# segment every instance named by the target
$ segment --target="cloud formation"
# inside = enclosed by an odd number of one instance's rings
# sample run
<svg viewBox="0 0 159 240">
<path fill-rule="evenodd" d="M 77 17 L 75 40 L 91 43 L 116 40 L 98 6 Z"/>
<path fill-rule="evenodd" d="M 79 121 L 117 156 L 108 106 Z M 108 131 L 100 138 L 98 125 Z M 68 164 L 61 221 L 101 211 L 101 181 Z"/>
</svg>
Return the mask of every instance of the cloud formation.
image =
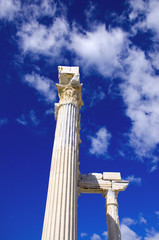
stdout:
<svg viewBox="0 0 159 240">
<path fill-rule="evenodd" d="M 97 24 L 92 31 L 86 31 L 83 33 L 79 33 L 77 29 L 73 32 L 71 38 L 72 40 L 71 47 L 77 55 L 77 59 L 79 59 L 79 62 L 86 68 L 94 67 L 98 72 L 104 76 L 111 76 L 111 75 L 114 71 L 114 69 L 120 67 L 119 60 L 119 56 L 121 53 L 122 49 L 124 45 L 125 35 L 123 31 L 119 28 L 116 28 L 107 30 L 105 24 Z"/>
<path fill-rule="evenodd" d="M 81 235 L 82 238 L 87 236 L 87 233 L 82 232 Z"/>
<path fill-rule="evenodd" d="M 38 127 L 40 123 L 40 118 L 39 120 L 34 110 L 32 109 L 27 115 L 23 114 L 20 115 L 16 120 L 19 124 L 25 126 L 29 124 L 30 124 L 35 127 Z"/>
<path fill-rule="evenodd" d="M 111 136 L 111 135 L 105 127 L 103 127 L 99 129 L 96 133 L 94 137 L 93 136 L 89 136 L 90 142 L 91 140 L 91 145 L 89 151 L 91 154 L 95 154 L 97 156 L 101 155 L 105 155 L 107 152 L 107 150 Z"/>
<path fill-rule="evenodd" d="M 142 238 L 137 235 L 134 231 L 130 229 L 127 225 L 123 223 L 122 225 L 121 223 L 121 232 L 122 240 L 129 240 L 127 239 L 132 240 L 141 240 Z"/>
<path fill-rule="evenodd" d="M 131 119 L 132 123 L 132 127 L 130 131 L 130 145 L 134 147 L 136 152 L 139 157 L 150 157 L 151 152 L 153 151 L 159 142 L 159 113 L 158 109 L 159 99 L 158 93 L 159 89 L 159 77 L 155 75 L 150 62 L 146 58 L 144 52 L 138 49 L 133 49 L 129 51 L 129 57 L 125 60 L 125 64 L 128 66 L 127 69 L 124 83 L 121 86 L 121 92 L 123 96 L 124 101 L 127 107 L 126 114 Z"/>
<path fill-rule="evenodd" d="M 24 53 L 28 53 L 42 55 L 50 57 L 54 59 L 55 57 L 59 57 L 60 58 L 62 48 L 67 46 L 68 43 L 66 39 L 67 36 L 69 31 L 69 27 L 65 19 L 61 18 L 56 18 L 52 25 L 51 26 L 47 26 L 43 24 L 40 24 L 35 18 L 32 22 L 24 23 L 20 29 L 17 34 L 20 39 L 20 45 Z"/>
<path fill-rule="evenodd" d="M 136 224 L 136 221 L 134 219 L 127 217 L 126 217 L 122 219 L 122 223 L 128 226 L 130 226 Z"/>
<path fill-rule="evenodd" d="M 101 240 L 101 238 L 98 234 L 94 233 L 91 237 L 90 239 L 93 240 Z"/>
<path fill-rule="evenodd" d="M 50 79 L 43 77 L 45 76 L 40 76 L 39 74 L 31 73 L 33 74 L 29 74 L 25 75 L 24 80 L 24 82 L 28 84 L 31 87 L 35 89 L 38 93 L 47 103 L 51 103 L 53 104 L 56 98 L 56 94 L 57 90 L 56 91 L 55 83 Z"/>
<path fill-rule="evenodd" d="M 159 238 L 159 232 L 156 232 L 153 228 L 152 230 L 147 232 L 147 236 L 143 239 L 146 240 L 158 240 Z"/>
<path fill-rule="evenodd" d="M 130 182 L 131 183 L 138 184 L 136 185 L 141 185 L 142 181 L 143 180 L 139 177 L 135 177 L 134 175 L 129 175 L 131 176 L 126 177 L 126 180 Z"/>
<path fill-rule="evenodd" d="M 10 21 L 12 21 L 20 10 L 21 9 L 21 5 L 20 1 L 16 0 L 1 0 L 0 3 L 0 18 L 3 19 Z"/>
<path fill-rule="evenodd" d="M 69 22 L 65 13 L 67 10 L 63 4 L 63 10 L 59 14 L 59 7 L 60 3 L 56 3 L 53 1 L 43 0 L 37 5 L 35 1 L 29 5 L 25 4 L 21 4 L 15 0 L 0 1 L 0 19 L 13 20 L 16 15 L 21 19 L 21 24 L 15 23 L 17 30 L 18 43 L 24 57 L 28 56 L 39 59 L 42 55 L 48 63 L 54 64 L 60 61 L 67 62 L 65 55 L 73 56 L 73 62 L 81 65 L 86 73 L 94 71 L 106 78 L 106 80 L 112 83 L 114 77 L 120 78 L 123 83 L 118 86 L 125 105 L 125 114 L 130 119 L 131 127 L 128 132 L 129 144 L 134 151 L 137 157 L 142 161 L 146 158 L 151 159 L 151 172 L 156 169 L 159 161 L 156 157 L 155 152 L 159 144 L 159 112 L 158 108 L 159 102 L 159 77 L 157 73 L 159 69 L 159 63 L 158 59 L 159 55 L 159 46 L 158 42 L 159 38 L 159 30 L 158 26 L 159 16 L 159 2 L 156 0 L 147 1 L 139 0 L 128 0 L 129 12 L 129 20 L 128 18 L 129 29 L 125 30 L 116 22 L 115 26 L 108 25 L 104 22 L 97 21 L 92 18 L 96 7 L 91 2 L 90 8 L 85 10 L 87 28 L 82 27 L 75 22 L 73 24 Z M 25 83 L 34 88 L 43 98 L 49 104 L 56 100 L 56 95 L 53 81 L 37 74 L 33 73 L 25 76 Z M 151 37 L 149 35 L 150 47 L 146 50 L 138 46 L 132 39 L 139 34 L 148 34 L 150 31 Z M 95 146 L 97 141 L 100 142 L 100 147 L 103 141 L 100 137 L 92 139 L 92 145 L 90 151 L 93 154 L 102 155 L 106 153 L 102 146 L 99 151 Z M 93 93 L 90 105 L 92 106 L 97 103 L 97 94 L 99 95 L 98 100 L 102 100 L 105 96 L 104 92 L 98 89 L 98 91 Z M 45 16 L 49 17 L 49 24 L 45 24 L 45 22 L 40 20 Z M 123 14 L 119 19 L 125 19 Z M 105 146 L 109 143 L 104 142 Z"/>
</svg>

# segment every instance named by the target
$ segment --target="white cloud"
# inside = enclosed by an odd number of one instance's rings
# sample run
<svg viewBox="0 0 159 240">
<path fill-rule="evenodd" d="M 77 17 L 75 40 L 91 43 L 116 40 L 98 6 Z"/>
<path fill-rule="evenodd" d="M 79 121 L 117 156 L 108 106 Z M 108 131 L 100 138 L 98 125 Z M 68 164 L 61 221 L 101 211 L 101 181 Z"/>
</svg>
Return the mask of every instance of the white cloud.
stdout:
<svg viewBox="0 0 159 240">
<path fill-rule="evenodd" d="M 27 119 L 26 121 L 26 117 L 23 113 L 21 116 L 16 119 L 16 120 L 19 124 L 24 125 L 24 126 L 28 124 Z"/>
<path fill-rule="evenodd" d="M 54 1 L 52 0 L 43 0 L 42 2 L 41 0 L 41 5 L 39 6 L 40 5 L 36 5 L 37 9 L 38 9 L 38 13 L 36 13 L 40 15 L 38 16 L 45 15 L 50 16 L 54 16 L 54 15 L 56 11 L 56 7 L 57 7 Z"/>
<path fill-rule="evenodd" d="M 150 235 L 144 238 L 144 240 L 158 240 L 159 238 L 159 233 L 154 233 L 156 234 Z"/>
<path fill-rule="evenodd" d="M 121 224 L 121 232 L 122 240 L 141 240 L 141 237 L 140 237 L 132 230 L 126 225 L 125 224 Z"/>
<path fill-rule="evenodd" d="M 129 54 L 124 63 L 128 70 L 125 73 L 125 82 L 121 86 L 121 92 L 127 108 L 126 115 L 131 119 L 132 125 L 131 131 L 129 136 L 130 138 L 130 145 L 134 147 L 137 155 L 142 159 L 144 157 L 152 157 L 152 153 L 155 148 L 159 143 L 159 107 L 158 109 L 159 101 L 159 94 L 158 96 L 159 88 L 159 77 L 155 75 L 150 62 L 145 56 L 144 52 L 138 49 L 134 48 L 129 50 Z"/>
<path fill-rule="evenodd" d="M 134 183 L 138 185 L 140 185 L 142 181 L 140 177 L 136 177 L 133 175 L 126 177 L 126 180 L 130 182 L 130 183 Z"/>
<path fill-rule="evenodd" d="M 156 35 L 157 33 L 157 37 L 159 37 L 159 29 L 158 25 L 159 19 L 159 13 L 158 15 L 159 9 L 159 4 L 158 0 L 150 0 L 146 1 L 142 0 L 130 0 L 129 3 L 130 3 L 131 11 L 129 16 L 131 21 L 136 20 L 134 28 L 135 32 L 139 29 L 144 31 L 148 29 L 152 30 Z"/>
<path fill-rule="evenodd" d="M 148 3 L 148 7 L 146 19 L 146 26 L 151 29 L 155 31 L 158 35 L 159 38 L 159 29 L 158 25 L 159 19 L 159 13 L 158 15 L 159 9 L 159 1 L 157 0 L 149 0 Z"/>
<path fill-rule="evenodd" d="M 34 73 L 30 74 L 25 75 L 24 82 L 26 82 L 29 86 L 33 88 L 43 97 L 45 101 L 49 103 L 53 103 L 55 101 L 56 97 L 56 90 L 55 83 L 51 80 L 49 79 Z"/>
<path fill-rule="evenodd" d="M 55 60 L 58 56 L 58 60 L 63 58 L 62 53 L 62 49 L 72 52 L 76 53 L 75 59 L 76 63 L 81 63 L 84 68 L 86 73 L 90 67 L 95 67 L 96 71 L 97 71 L 105 76 L 111 76 L 111 75 L 115 69 L 120 67 L 119 56 L 124 46 L 125 40 L 125 33 L 119 28 L 111 29 L 107 30 L 104 24 L 99 25 L 93 24 L 94 28 L 90 31 L 83 31 L 84 33 L 79 32 L 79 26 L 74 26 L 72 30 L 70 26 L 66 21 L 64 16 L 54 18 L 53 24 L 48 27 L 45 25 L 39 23 L 36 17 L 35 17 L 28 22 L 23 24 L 19 30 L 17 34 L 19 36 L 20 42 L 21 47 L 24 53 L 29 53 L 39 55 L 49 56 L 50 58 Z"/>
<path fill-rule="evenodd" d="M 155 213 L 159 218 L 159 211 L 155 211 Z"/>
<path fill-rule="evenodd" d="M 129 15 L 129 17 L 132 21 L 133 20 L 138 17 L 138 16 L 140 13 L 144 13 L 145 15 L 146 11 L 146 5 L 145 1 L 141 0 L 129 0 L 130 8 L 131 6 L 131 11 Z"/>
<path fill-rule="evenodd" d="M 6 118 L 1 118 L 0 121 L 0 126 L 5 125 L 8 123 L 8 119 Z"/>
<path fill-rule="evenodd" d="M 47 109 L 45 113 L 47 114 L 45 115 L 53 115 L 54 113 L 54 109 L 52 108 L 48 108 L 50 109 Z"/>
<path fill-rule="evenodd" d="M 158 62 L 159 56 L 159 46 L 155 45 L 154 45 L 153 49 L 148 53 L 150 58 L 151 58 L 151 62 L 153 67 L 158 70 L 159 70 L 159 60 Z"/>
<path fill-rule="evenodd" d="M 90 153 L 93 154 L 97 155 L 97 156 L 106 154 L 109 143 L 111 136 L 111 135 L 105 127 L 101 127 L 103 128 L 100 128 L 97 132 L 95 137 L 89 136 L 91 142 L 91 146 L 89 150 Z"/>
<path fill-rule="evenodd" d="M 53 17 L 55 14 L 58 8 L 58 7 L 54 1 L 52 0 L 41 0 L 40 2 L 34 1 L 31 4 L 31 2 L 28 4 L 24 2 L 23 4 L 18 0 L 1 0 L 0 3 L 0 18 L 2 18 L 10 21 L 12 20 L 17 16 L 27 20 L 31 20 L 45 16 L 48 16 Z"/>
<path fill-rule="evenodd" d="M 159 232 L 156 232 L 153 228 L 152 230 L 147 232 L 146 237 L 145 236 L 144 240 L 158 240 L 159 238 Z"/>
<path fill-rule="evenodd" d="M 37 117 L 34 110 L 31 110 L 29 114 L 29 117 L 31 122 L 34 126 L 38 126 L 40 123 L 40 121 Z"/>
<path fill-rule="evenodd" d="M 106 237 L 108 236 L 108 233 L 109 232 L 105 231 L 101 234 Z"/>
<path fill-rule="evenodd" d="M 64 12 L 57 16 L 58 6 L 52 1 L 42 0 L 39 5 L 34 3 L 29 5 L 25 4 L 21 7 L 19 1 L 13 0 L 1 0 L 0 5 L 0 17 L 5 18 L 12 19 L 19 10 L 25 15 L 25 20 L 19 28 L 17 35 L 19 36 L 19 43 L 24 53 L 36 56 L 43 55 L 49 57 L 49 59 L 56 61 L 63 58 L 62 49 L 75 53 L 75 62 L 82 65 L 86 73 L 93 69 L 105 77 L 114 75 L 121 77 L 121 73 L 122 65 L 124 70 L 122 76 L 126 78 L 121 88 L 121 93 L 127 108 L 126 114 L 130 118 L 132 125 L 129 135 L 131 145 L 140 159 L 147 157 L 152 159 L 152 165 L 151 172 L 157 168 L 158 159 L 153 155 L 153 152 L 159 144 L 159 98 L 158 94 L 159 90 L 159 77 L 155 76 L 153 70 L 153 66 L 159 69 L 158 58 L 158 44 L 154 45 L 154 48 L 146 55 L 143 51 L 136 48 L 129 48 L 128 42 L 129 33 L 125 32 L 120 28 L 107 28 L 105 24 L 89 21 L 95 8 L 93 4 L 90 4 L 90 11 L 86 10 L 88 27 L 86 31 L 74 23 L 72 29 L 66 19 Z M 131 8 L 130 15 L 131 24 L 135 23 L 134 28 L 136 33 L 138 29 L 145 31 L 150 28 L 153 32 L 154 36 L 158 38 L 159 34 L 158 21 L 159 23 L 159 2 L 156 0 L 147 1 L 139 0 L 129 0 Z M 37 74 L 32 73 L 25 76 L 25 82 L 30 86 L 37 90 L 44 98 L 49 103 L 53 102 L 56 97 L 55 88 L 52 81 Z M 107 150 L 108 141 L 96 136 L 91 138 L 92 145 L 90 151 L 93 154 L 105 154 Z M 48 26 L 39 22 L 39 18 L 45 15 L 53 17 L 53 23 Z M 92 94 L 92 105 L 97 102 L 96 93 Z M 101 89 L 98 99 L 104 99 L 105 93 Z M 127 58 L 125 59 L 124 52 L 127 52 Z M 100 141 L 100 148 L 96 147 Z M 141 12 L 143 17 L 141 19 Z M 150 57 L 149 60 L 146 56 Z"/>
<path fill-rule="evenodd" d="M 119 28 L 111 29 L 107 30 L 105 26 L 101 24 L 94 27 L 94 30 L 90 31 L 87 31 L 83 33 L 79 33 L 77 29 L 75 29 L 71 36 L 72 44 L 70 45 L 70 49 L 74 50 L 76 53 L 81 63 L 86 69 L 90 67 L 94 67 L 96 71 L 100 73 L 104 76 L 111 76 L 115 68 L 119 67 L 119 60 L 118 58 L 120 54 L 124 44 L 125 38 L 124 32 L 120 29 Z"/>
<path fill-rule="evenodd" d="M 89 95 L 88 91 L 89 90 L 85 88 L 84 90 L 84 94 L 87 95 L 88 103 L 90 104 L 87 104 L 91 107 L 98 103 L 98 102 L 103 100 L 104 99 L 106 95 L 105 93 L 100 86 L 95 90 L 92 90 L 92 88 Z"/>
<path fill-rule="evenodd" d="M 87 233 L 83 233 L 82 231 L 81 236 L 82 238 L 87 236 Z"/>
<path fill-rule="evenodd" d="M 124 224 L 128 226 L 130 226 L 136 224 L 136 221 L 135 221 L 131 218 L 126 217 L 122 219 L 122 224 Z"/>
<path fill-rule="evenodd" d="M 91 237 L 91 240 L 101 240 L 101 238 L 98 234 L 94 233 Z"/>
<path fill-rule="evenodd" d="M 20 117 L 19 117 L 15 120 L 20 124 L 24 126 L 28 125 L 29 124 L 30 124 L 36 127 L 39 126 L 40 122 L 40 121 L 36 115 L 35 111 L 32 109 L 27 115 L 21 114 Z"/>
<path fill-rule="evenodd" d="M 5 19 L 9 21 L 12 21 L 16 15 L 20 10 L 21 6 L 20 5 L 20 1 L 16 0 L 1 0 L 0 3 L 0 18 Z"/>
<path fill-rule="evenodd" d="M 20 40 L 21 48 L 23 49 L 24 53 L 30 52 L 31 53 L 37 54 L 41 54 L 54 58 L 58 56 L 60 59 L 61 51 L 62 47 L 67 47 L 68 42 L 67 42 L 66 38 L 68 35 L 69 31 L 69 27 L 65 19 L 63 18 L 56 18 L 52 25 L 48 27 L 45 25 L 38 23 L 38 21 L 34 20 L 28 23 L 23 24 L 22 28 L 21 28 L 17 34 L 19 36 Z"/>
<path fill-rule="evenodd" d="M 104 236 L 105 240 L 109 239 L 108 238 L 108 233 L 109 232 L 105 231 L 101 234 Z"/>
<path fill-rule="evenodd" d="M 142 225 L 143 222 L 143 224 L 147 224 L 147 221 L 144 217 L 140 216 L 139 221 Z"/>
</svg>

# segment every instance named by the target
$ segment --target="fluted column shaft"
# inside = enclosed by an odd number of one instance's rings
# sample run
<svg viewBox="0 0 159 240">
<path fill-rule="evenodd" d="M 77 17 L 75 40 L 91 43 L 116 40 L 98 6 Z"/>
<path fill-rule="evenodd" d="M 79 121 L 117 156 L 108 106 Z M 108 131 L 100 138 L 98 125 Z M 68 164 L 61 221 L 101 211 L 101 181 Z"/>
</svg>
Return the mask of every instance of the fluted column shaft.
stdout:
<svg viewBox="0 0 159 240">
<path fill-rule="evenodd" d="M 71 103 L 67 103 L 61 105 L 58 111 L 58 115 L 57 122 L 54 145 L 50 175 L 48 192 L 46 208 L 42 238 L 42 240 L 76 240 L 76 229 L 77 221 L 76 217 L 77 205 L 77 153 L 78 146 L 77 139 L 78 109 L 78 106 Z"/>
<path fill-rule="evenodd" d="M 121 240 L 121 235 L 119 223 L 118 209 L 117 196 L 117 192 L 111 189 L 109 190 L 108 190 L 105 196 L 106 198 L 106 210 L 107 226 L 108 236 L 108 240 Z"/>
<path fill-rule="evenodd" d="M 58 66 L 59 78 L 59 84 L 56 84 L 58 91 L 59 99 L 59 103 L 55 105 L 55 117 L 57 121 L 53 150 L 50 173 L 48 191 L 47 198 L 44 221 L 42 236 L 42 240 L 77 240 L 77 194 L 78 166 L 79 151 L 78 151 L 80 139 L 79 135 L 80 125 L 80 113 L 79 115 L 80 108 L 83 103 L 81 97 L 81 90 L 82 84 L 80 84 L 79 75 L 79 67 L 66 67 Z"/>
</svg>

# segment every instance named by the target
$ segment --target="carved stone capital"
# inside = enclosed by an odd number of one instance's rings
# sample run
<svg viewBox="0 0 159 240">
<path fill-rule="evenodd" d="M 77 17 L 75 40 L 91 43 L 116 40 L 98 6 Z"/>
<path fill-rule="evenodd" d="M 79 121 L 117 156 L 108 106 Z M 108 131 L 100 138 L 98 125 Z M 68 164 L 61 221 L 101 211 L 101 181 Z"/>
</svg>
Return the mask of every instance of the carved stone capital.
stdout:
<svg viewBox="0 0 159 240">
<path fill-rule="evenodd" d="M 83 104 L 81 96 L 81 90 L 82 84 L 76 85 L 69 84 L 67 85 L 56 84 L 58 90 L 59 100 L 60 98 L 59 105 L 61 105 L 67 103 L 71 103 L 78 106 L 80 108 L 81 104 L 82 106 Z"/>
</svg>

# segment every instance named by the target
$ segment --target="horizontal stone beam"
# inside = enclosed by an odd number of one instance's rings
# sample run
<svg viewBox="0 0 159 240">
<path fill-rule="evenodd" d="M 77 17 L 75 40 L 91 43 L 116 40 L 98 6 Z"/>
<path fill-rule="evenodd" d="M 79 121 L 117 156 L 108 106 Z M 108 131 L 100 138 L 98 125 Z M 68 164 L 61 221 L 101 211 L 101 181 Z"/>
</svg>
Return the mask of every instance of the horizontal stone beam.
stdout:
<svg viewBox="0 0 159 240">
<path fill-rule="evenodd" d="M 79 192 L 82 193 L 102 193 L 111 189 L 118 192 L 120 191 L 124 191 L 130 182 L 122 180 L 121 179 L 120 173 L 112 173 L 112 179 L 110 171 L 109 174 L 103 173 L 104 174 L 99 173 L 95 173 L 87 174 L 80 175 L 79 184 Z M 108 176 L 108 179 L 105 177 Z M 116 180 L 113 179 L 117 178 L 116 179 Z M 102 178 L 104 177 L 105 179 Z"/>
</svg>

